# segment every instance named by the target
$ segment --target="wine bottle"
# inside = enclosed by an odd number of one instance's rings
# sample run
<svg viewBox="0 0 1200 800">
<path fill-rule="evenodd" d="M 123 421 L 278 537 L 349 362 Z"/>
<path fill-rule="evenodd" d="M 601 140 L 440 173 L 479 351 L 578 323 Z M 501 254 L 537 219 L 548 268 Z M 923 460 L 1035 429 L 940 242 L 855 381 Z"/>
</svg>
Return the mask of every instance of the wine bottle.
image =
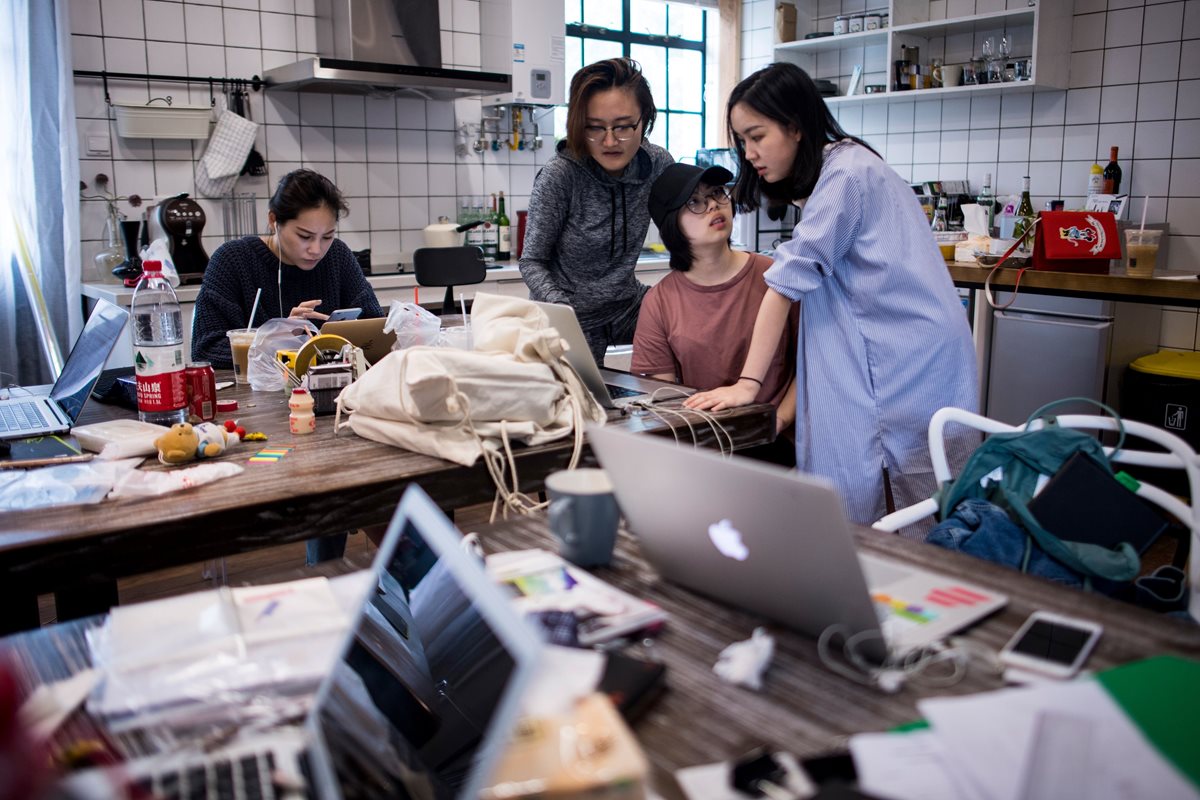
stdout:
<svg viewBox="0 0 1200 800">
<path fill-rule="evenodd" d="M 1105 168 L 1103 173 L 1104 183 L 1104 193 L 1114 195 L 1119 194 L 1122 177 L 1122 170 L 1117 162 L 1118 154 L 1118 147 L 1114 146 L 1110 148 L 1110 161 Z"/>
<path fill-rule="evenodd" d="M 1098 163 L 1094 163 L 1090 169 L 1087 193 L 1088 198 L 1095 194 L 1100 194 L 1104 193 L 1104 182 L 1103 169 Z"/>
<path fill-rule="evenodd" d="M 1022 194 L 1015 215 L 1015 221 L 1013 235 L 1015 239 L 1020 239 L 1034 224 L 1035 216 L 1030 195 L 1030 176 L 1023 176 Z M 1026 239 L 1021 248 L 1027 251 L 1033 252 L 1035 235 L 1031 233 Z"/>
<path fill-rule="evenodd" d="M 991 237 L 995 221 L 996 204 L 992 184 L 992 174 L 987 172 L 983 187 L 977 198 L 977 203 L 984 209 L 986 216 L 987 235 Z"/>
<path fill-rule="evenodd" d="M 498 235 L 498 247 L 497 260 L 509 260 L 511 256 L 511 231 L 510 220 L 506 212 L 504 192 L 500 190 L 498 198 L 498 213 L 497 217 Z"/>
</svg>

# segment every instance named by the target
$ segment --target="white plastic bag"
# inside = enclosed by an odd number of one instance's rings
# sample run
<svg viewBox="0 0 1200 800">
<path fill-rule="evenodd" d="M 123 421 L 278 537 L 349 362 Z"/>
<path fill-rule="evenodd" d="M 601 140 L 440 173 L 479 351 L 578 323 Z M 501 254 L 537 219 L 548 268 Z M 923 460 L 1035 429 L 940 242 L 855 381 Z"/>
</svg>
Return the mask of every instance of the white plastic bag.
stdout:
<svg viewBox="0 0 1200 800">
<path fill-rule="evenodd" d="M 173 263 L 167 243 L 166 238 L 160 237 L 151 242 L 140 251 L 140 256 L 143 261 L 154 260 L 161 262 L 163 275 L 167 278 L 173 288 L 179 288 L 181 280 Z"/>
<path fill-rule="evenodd" d="M 438 342 L 441 325 L 440 318 L 416 304 L 393 300 L 384 327 L 384 331 L 394 331 L 397 336 L 391 350 L 400 350 L 415 346 L 435 346 Z"/>
<path fill-rule="evenodd" d="M 276 356 L 278 350 L 298 350 L 319 332 L 311 321 L 301 319 L 277 318 L 268 321 L 258 329 L 248 355 L 248 379 L 254 391 L 281 391 L 285 386 L 287 379 Z"/>
</svg>

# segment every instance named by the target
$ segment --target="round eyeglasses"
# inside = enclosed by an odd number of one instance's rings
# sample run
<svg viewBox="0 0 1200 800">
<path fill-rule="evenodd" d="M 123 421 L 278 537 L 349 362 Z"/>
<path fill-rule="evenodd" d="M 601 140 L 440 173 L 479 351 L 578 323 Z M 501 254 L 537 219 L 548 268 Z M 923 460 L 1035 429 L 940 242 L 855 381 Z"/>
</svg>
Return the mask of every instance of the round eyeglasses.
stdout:
<svg viewBox="0 0 1200 800">
<path fill-rule="evenodd" d="M 725 187 L 717 187 L 701 197 L 694 196 L 688 199 L 685 205 L 690 212 L 697 214 L 703 214 L 707 212 L 709 208 L 709 201 L 711 200 L 718 206 L 727 205 L 730 201 L 730 195 Z"/>
<path fill-rule="evenodd" d="M 608 132 L 612 133 L 614 139 L 619 142 L 625 142 L 634 138 L 641 123 L 640 121 L 630 124 L 623 124 L 611 126 L 605 126 L 589 125 L 584 127 L 584 138 L 591 143 L 600 143 L 604 141 Z"/>
</svg>

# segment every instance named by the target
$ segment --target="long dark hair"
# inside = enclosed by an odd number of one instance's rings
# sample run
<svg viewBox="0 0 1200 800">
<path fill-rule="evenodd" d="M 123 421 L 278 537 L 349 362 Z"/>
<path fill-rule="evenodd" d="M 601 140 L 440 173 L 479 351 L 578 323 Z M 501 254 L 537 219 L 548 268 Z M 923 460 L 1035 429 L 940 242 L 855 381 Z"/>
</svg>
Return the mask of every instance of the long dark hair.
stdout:
<svg viewBox="0 0 1200 800">
<path fill-rule="evenodd" d="M 307 169 L 298 169 L 288 173 L 281 178 L 274 193 L 268 202 L 268 210 L 274 213 L 277 224 L 281 225 L 297 217 L 303 212 L 313 208 L 327 207 L 333 212 L 336 220 L 349 211 L 347 205 L 340 191 L 333 182 L 320 173 Z"/>
<path fill-rule="evenodd" d="M 750 211 L 758 208 L 764 196 L 769 207 L 782 206 L 795 200 L 809 197 L 819 177 L 823 159 L 823 149 L 828 143 L 848 139 L 866 147 L 878 156 L 876 151 L 859 138 L 851 136 L 842 129 L 805 71 L 791 63 L 777 62 L 762 68 L 740 82 L 733 90 L 728 101 L 726 122 L 730 139 L 735 145 L 739 159 L 738 177 L 731 196 L 739 211 Z M 733 107 L 742 102 L 758 113 L 802 134 L 790 177 L 773 183 L 762 181 L 746 159 L 744 143 L 734 133 L 731 118 Z"/>
<path fill-rule="evenodd" d="M 639 106 L 643 142 L 653 129 L 657 112 L 648 82 L 643 75 L 639 63 L 629 58 L 619 57 L 596 62 L 579 69 L 572 78 L 570 85 L 567 124 L 567 145 L 578 158 L 585 158 L 588 154 L 584 132 L 587 122 L 588 101 L 594 94 L 608 89 L 619 88 L 630 92 Z"/>
</svg>

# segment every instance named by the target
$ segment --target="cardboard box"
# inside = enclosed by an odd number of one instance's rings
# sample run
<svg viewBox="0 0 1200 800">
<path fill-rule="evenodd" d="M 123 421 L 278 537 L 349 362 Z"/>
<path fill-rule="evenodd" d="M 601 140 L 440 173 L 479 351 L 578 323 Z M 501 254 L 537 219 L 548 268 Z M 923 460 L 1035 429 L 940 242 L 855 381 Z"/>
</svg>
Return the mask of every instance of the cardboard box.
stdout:
<svg viewBox="0 0 1200 800">
<path fill-rule="evenodd" d="M 789 3 L 778 3 L 775 10 L 775 43 L 782 43 L 797 40 L 797 16 L 796 7 Z"/>
</svg>

